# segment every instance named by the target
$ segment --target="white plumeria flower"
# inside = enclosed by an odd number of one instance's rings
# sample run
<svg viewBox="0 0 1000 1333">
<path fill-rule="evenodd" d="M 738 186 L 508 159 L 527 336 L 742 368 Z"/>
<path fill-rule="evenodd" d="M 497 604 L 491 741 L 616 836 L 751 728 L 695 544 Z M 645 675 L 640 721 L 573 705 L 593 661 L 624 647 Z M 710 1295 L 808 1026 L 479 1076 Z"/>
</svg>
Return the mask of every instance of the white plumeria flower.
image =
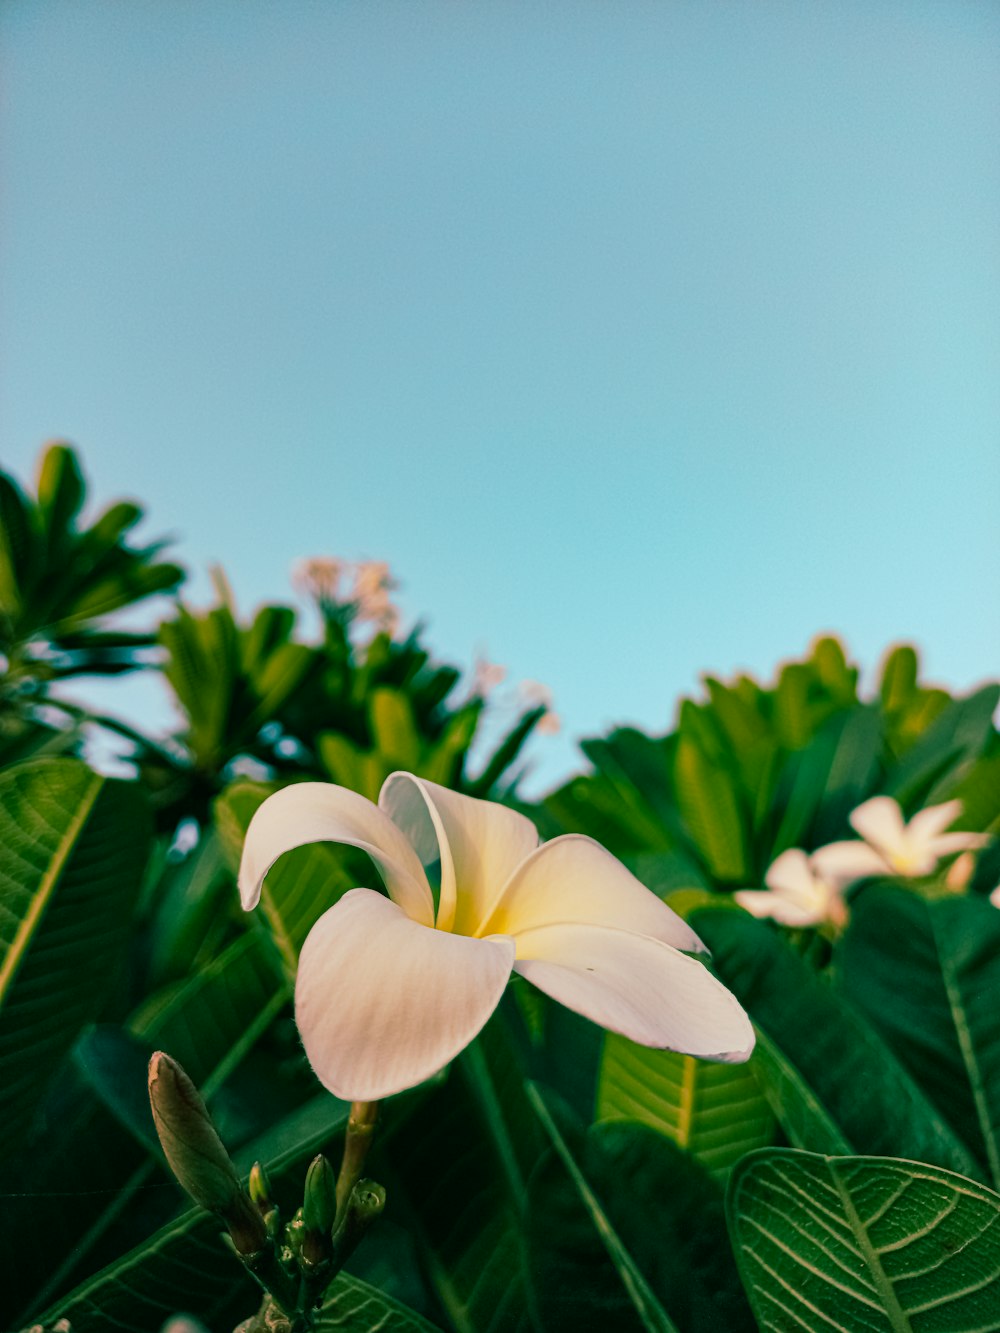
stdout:
<svg viewBox="0 0 1000 1333">
<path fill-rule="evenodd" d="M 993 906 L 1000 908 L 1000 884 L 993 890 L 992 890 L 989 896 L 989 900 Z"/>
<path fill-rule="evenodd" d="M 777 857 L 768 870 L 765 879 L 767 890 L 738 890 L 733 896 L 736 902 L 757 917 L 774 919 L 784 925 L 801 928 L 828 923 L 841 927 L 846 923 L 847 909 L 838 887 L 818 874 L 808 855 L 800 849 L 788 849 Z"/>
<path fill-rule="evenodd" d="M 374 1101 L 412 1086 L 437 1073 L 475 1037 L 494 1011 L 513 970 L 577 1013 L 643 1044 L 726 1062 L 747 1060 L 755 1042 L 751 1023 L 734 997 L 691 953 L 704 950 L 691 928 L 604 849 L 587 837 L 571 833 L 539 846 L 537 830 L 527 818 L 499 804 L 468 798 L 404 772 L 386 778 L 377 806 L 351 790 L 325 783 L 294 784 L 269 797 L 255 814 L 247 832 L 238 882 L 244 909 L 256 907 L 267 871 L 284 852 L 315 841 L 335 841 L 365 850 L 381 872 L 389 897 L 367 888 L 353 888 L 319 918 L 303 944 L 295 990 L 296 1018 L 308 1058 L 320 1081 L 336 1095 L 350 1101 Z M 437 904 L 426 872 L 431 866 L 441 873 Z"/>
<path fill-rule="evenodd" d="M 908 823 L 904 821 L 899 804 L 888 796 L 876 796 L 852 811 L 849 822 L 864 840 L 833 843 L 813 853 L 813 864 L 820 873 L 841 884 L 872 876 L 916 877 L 932 874 L 943 856 L 981 846 L 987 841 L 985 835 L 965 832 L 944 832 L 962 813 L 962 801 L 954 800 L 919 811 Z"/>
</svg>

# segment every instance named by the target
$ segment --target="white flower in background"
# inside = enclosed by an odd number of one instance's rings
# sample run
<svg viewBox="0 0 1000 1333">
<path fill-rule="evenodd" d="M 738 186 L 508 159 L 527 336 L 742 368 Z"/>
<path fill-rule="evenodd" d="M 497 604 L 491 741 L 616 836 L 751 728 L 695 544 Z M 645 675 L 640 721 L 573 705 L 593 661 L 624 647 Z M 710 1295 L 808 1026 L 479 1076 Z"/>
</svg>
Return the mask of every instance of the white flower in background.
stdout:
<svg viewBox="0 0 1000 1333">
<path fill-rule="evenodd" d="M 301 592 L 317 601 L 326 602 L 338 601 L 338 590 L 346 568 L 345 562 L 335 557 L 313 556 L 296 560 L 291 569 L 291 583 Z"/>
<path fill-rule="evenodd" d="M 897 802 L 888 796 L 876 796 L 852 811 L 849 822 L 864 840 L 834 843 L 819 849 L 811 858 L 818 873 L 840 884 L 872 876 L 924 876 L 933 873 L 940 859 L 953 853 L 982 846 L 987 840 L 983 834 L 944 831 L 961 815 L 962 803 L 958 799 L 921 810 L 907 824 Z"/>
<path fill-rule="evenodd" d="M 544 734 L 553 735 L 558 733 L 561 729 L 561 720 L 558 714 L 548 710 L 539 720 L 536 727 L 537 734 Z"/>
<path fill-rule="evenodd" d="M 757 917 L 770 918 L 790 927 L 805 927 L 829 923 L 839 928 L 847 922 L 847 908 L 840 889 L 817 872 L 808 855 L 800 849 L 789 849 L 779 855 L 769 868 L 765 877 L 766 890 L 738 890 L 733 896 L 736 902 Z"/>
<path fill-rule="evenodd" d="M 1000 908 L 1000 884 L 989 894 L 989 900 L 995 907 Z"/>
<path fill-rule="evenodd" d="M 507 676 L 507 667 L 494 663 L 485 658 L 480 657 L 476 660 L 473 676 L 473 691 L 480 696 L 485 697 L 503 683 Z"/>
<path fill-rule="evenodd" d="M 501 805 L 466 797 L 405 773 L 395 773 L 382 786 L 378 805 L 345 788 L 323 783 L 294 784 L 269 797 L 255 813 L 247 833 L 238 881 L 244 909 L 256 907 L 267 870 L 284 852 L 315 841 L 334 841 L 366 851 L 381 872 L 389 897 L 367 888 L 353 888 L 316 921 L 302 948 L 295 991 L 296 1018 L 308 1058 L 321 1082 L 336 1095 L 351 1101 L 373 1101 L 413 1086 L 439 1071 L 475 1037 L 496 1007 L 513 970 L 577 1013 L 643 1044 L 730 1063 L 747 1059 L 755 1042 L 751 1023 L 734 997 L 691 953 L 704 948 L 693 931 L 610 854 L 589 838 L 570 833 L 539 846 L 537 831 L 528 819 Z"/>
</svg>

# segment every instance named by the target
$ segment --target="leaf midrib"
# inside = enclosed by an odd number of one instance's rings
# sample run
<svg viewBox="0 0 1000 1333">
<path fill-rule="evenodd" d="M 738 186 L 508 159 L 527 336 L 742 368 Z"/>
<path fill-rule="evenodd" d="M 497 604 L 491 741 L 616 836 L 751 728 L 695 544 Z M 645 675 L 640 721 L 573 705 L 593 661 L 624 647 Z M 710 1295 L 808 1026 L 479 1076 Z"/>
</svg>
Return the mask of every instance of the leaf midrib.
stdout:
<svg viewBox="0 0 1000 1333">
<path fill-rule="evenodd" d="M 843 1183 L 835 1164 L 831 1162 L 829 1168 L 831 1177 L 871 1275 L 875 1281 L 887 1315 L 892 1321 L 893 1328 L 899 1333 L 912 1333 L 912 1326 L 896 1295 L 894 1287 L 883 1267 L 866 1229 L 855 1208 L 853 1199 Z"/>
<path fill-rule="evenodd" d="M 100 775 L 93 774 L 89 791 L 83 795 L 44 873 L 30 905 L 18 928 L 0 967 L 0 1010 L 8 996 L 17 973 L 27 955 L 30 943 L 40 924 L 78 837 L 91 813 L 105 781 Z"/>
<path fill-rule="evenodd" d="M 963 1062 L 966 1068 L 977 1116 L 987 1155 L 992 1180 L 996 1188 L 1000 1191 L 1000 1152 L 993 1131 L 989 1105 L 986 1098 L 985 1083 L 973 1041 L 963 996 L 951 957 L 942 950 L 935 919 L 935 912 L 930 910 L 931 933 Z"/>
</svg>

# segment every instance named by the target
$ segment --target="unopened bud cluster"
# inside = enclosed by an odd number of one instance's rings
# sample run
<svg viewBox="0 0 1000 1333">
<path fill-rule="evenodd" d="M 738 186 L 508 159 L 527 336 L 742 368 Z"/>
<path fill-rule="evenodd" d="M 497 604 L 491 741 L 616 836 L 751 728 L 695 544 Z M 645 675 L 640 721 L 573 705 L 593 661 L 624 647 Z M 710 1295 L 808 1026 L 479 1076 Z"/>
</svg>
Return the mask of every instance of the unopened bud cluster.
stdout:
<svg viewBox="0 0 1000 1333">
<path fill-rule="evenodd" d="M 384 1207 L 385 1193 L 381 1186 L 367 1180 L 356 1181 L 343 1205 L 338 1209 L 337 1177 L 325 1156 L 315 1156 L 306 1173 L 303 1204 L 284 1225 L 265 1169 L 259 1161 L 252 1167 L 246 1191 L 214 1126 L 200 1093 L 181 1067 L 167 1055 L 157 1051 L 149 1066 L 149 1094 L 156 1128 L 167 1162 L 180 1184 L 198 1204 L 216 1214 L 225 1224 L 235 1252 L 286 1314 L 318 1304 L 331 1281 Z"/>
</svg>

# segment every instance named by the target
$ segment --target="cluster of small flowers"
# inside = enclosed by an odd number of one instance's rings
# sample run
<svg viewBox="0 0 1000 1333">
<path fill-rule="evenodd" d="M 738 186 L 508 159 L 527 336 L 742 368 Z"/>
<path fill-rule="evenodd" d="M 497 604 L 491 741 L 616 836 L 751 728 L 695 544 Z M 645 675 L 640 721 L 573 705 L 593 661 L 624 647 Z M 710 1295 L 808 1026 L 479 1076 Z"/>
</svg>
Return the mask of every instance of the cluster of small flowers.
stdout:
<svg viewBox="0 0 1000 1333">
<path fill-rule="evenodd" d="M 561 730 L 561 719 L 553 709 L 553 694 L 549 687 L 535 680 L 524 680 L 517 686 L 515 703 L 518 707 L 532 709 L 543 706 L 546 710 L 536 727 L 538 734 L 556 735 Z M 494 692 L 507 678 L 507 668 L 480 656 L 476 662 L 473 673 L 473 692 L 483 698 Z"/>
<path fill-rule="evenodd" d="M 389 634 L 394 633 L 399 624 L 399 611 L 389 596 L 396 584 L 385 561 L 366 561 L 352 562 L 333 557 L 315 556 L 301 559 L 292 566 L 291 577 L 293 586 L 324 608 L 353 605 L 357 620 L 364 621 Z"/>
<path fill-rule="evenodd" d="M 915 877 L 933 874 L 942 858 L 958 852 L 963 853 L 949 870 L 948 886 L 958 892 L 966 886 L 973 867 L 969 851 L 983 846 L 987 836 L 969 832 L 946 832 L 962 812 L 962 802 L 955 800 L 921 810 L 907 823 L 897 802 L 888 796 L 876 796 L 855 809 L 848 818 L 861 839 L 828 844 L 809 855 L 798 847 L 784 851 L 771 865 L 764 879 L 768 890 L 737 890 L 735 900 L 755 916 L 770 918 L 793 928 L 827 924 L 839 930 L 847 923 L 848 910 L 844 895 L 849 885 L 870 877 Z M 990 899 L 1000 907 L 1000 888 Z"/>
</svg>

